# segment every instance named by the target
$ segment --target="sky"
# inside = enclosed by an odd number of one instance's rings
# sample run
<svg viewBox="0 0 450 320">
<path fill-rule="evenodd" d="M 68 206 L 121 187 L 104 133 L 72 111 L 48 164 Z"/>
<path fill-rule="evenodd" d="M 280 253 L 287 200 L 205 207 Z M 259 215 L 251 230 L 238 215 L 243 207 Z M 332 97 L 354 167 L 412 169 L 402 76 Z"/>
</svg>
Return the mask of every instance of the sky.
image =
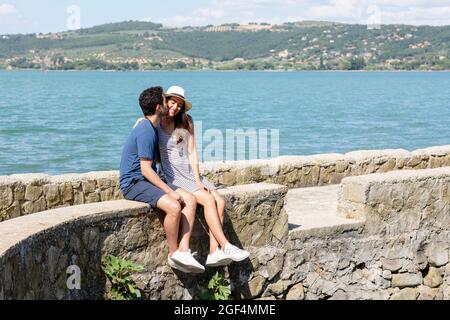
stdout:
<svg viewBox="0 0 450 320">
<path fill-rule="evenodd" d="M 161 1 L 149 0 L 130 0 L 124 1 L 88 0 L 0 0 L 0 34 L 31 33 L 43 33 L 63 31 L 70 29 L 84 28 L 105 23 L 129 20 L 138 20 L 158 22 L 168 26 L 202 26 L 210 24 L 259 22 L 280 23 L 307 20 L 333 21 L 348 23 L 375 24 L 450 25 L 450 0 L 288 0 L 165 0 Z"/>
</svg>

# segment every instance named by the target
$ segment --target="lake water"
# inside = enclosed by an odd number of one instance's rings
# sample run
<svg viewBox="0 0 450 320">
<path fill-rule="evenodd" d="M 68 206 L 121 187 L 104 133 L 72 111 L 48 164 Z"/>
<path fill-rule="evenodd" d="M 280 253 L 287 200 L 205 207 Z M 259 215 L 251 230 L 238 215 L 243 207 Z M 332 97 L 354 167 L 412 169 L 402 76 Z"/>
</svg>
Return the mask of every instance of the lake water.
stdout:
<svg viewBox="0 0 450 320">
<path fill-rule="evenodd" d="M 220 130 L 225 135 L 226 129 L 279 129 L 279 155 L 307 155 L 323 153 L 343 153 L 355 150 L 403 148 L 409 150 L 438 145 L 450 144 L 450 73 L 409 72 L 405 73 L 383 72 L 365 73 L 325 72 L 188 72 L 118 73 L 96 72 L 0 72 L 0 175 L 39 172 L 54 174 L 118 169 L 122 145 L 135 121 L 141 114 L 137 99 L 142 90 L 152 85 L 161 85 L 165 88 L 176 84 L 184 87 L 194 106 L 191 113 L 196 122 L 202 121 L 202 139 L 210 129 Z M 208 147 L 208 143 L 202 140 L 204 149 Z"/>
</svg>

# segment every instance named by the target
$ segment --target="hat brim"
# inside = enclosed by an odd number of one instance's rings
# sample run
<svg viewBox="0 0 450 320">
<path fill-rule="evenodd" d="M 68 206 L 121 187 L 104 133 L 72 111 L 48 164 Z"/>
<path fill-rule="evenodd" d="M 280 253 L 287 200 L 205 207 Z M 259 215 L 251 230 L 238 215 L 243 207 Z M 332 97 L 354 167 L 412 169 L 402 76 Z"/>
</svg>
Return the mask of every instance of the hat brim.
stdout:
<svg viewBox="0 0 450 320">
<path fill-rule="evenodd" d="M 192 109 L 193 106 L 192 103 L 187 100 L 181 96 L 176 94 L 168 94 L 166 93 L 164 94 L 165 98 L 176 97 L 184 101 L 185 107 L 185 111 L 187 112 Z"/>
</svg>

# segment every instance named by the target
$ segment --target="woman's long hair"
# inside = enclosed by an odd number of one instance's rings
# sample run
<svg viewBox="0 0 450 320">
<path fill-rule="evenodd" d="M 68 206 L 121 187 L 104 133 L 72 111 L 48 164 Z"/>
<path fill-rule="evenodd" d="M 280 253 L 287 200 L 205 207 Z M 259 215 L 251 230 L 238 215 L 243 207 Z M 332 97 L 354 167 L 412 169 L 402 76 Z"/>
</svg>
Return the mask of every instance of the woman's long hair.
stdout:
<svg viewBox="0 0 450 320">
<path fill-rule="evenodd" d="M 174 116 L 173 121 L 174 119 L 174 124 L 176 129 L 179 128 L 188 130 L 192 135 L 194 133 L 193 122 L 193 121 L 192 117 L 185 112 L 185 106 L 184 104 L 178 114 Z"/>
</svg>

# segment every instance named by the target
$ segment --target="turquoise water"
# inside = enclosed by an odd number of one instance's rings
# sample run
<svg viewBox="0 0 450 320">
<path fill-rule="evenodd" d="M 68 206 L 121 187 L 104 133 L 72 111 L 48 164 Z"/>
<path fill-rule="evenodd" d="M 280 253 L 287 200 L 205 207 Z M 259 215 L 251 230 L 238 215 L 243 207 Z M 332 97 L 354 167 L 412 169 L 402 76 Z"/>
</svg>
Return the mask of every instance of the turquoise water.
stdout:
<svg viewBox="0 0 450 320">
<path fill-rule="evenodd" d="M 450 144 L 450 73 L 391 73 L 387 72 L 365 73 L 311 72 L 293 73 L 195 72 L 115 73 L 93 72 L 0 72 L 0 175 L 19 173 L 43 172 L 54 174 L 118 169 L 122 145 L 140 111 L 137 98 L 142 90 L 153 85 L 169 86 L 175 84 L 185 87 L 194 107 L 191 113 L 195 120 L 202 122 L 203 130 L 220 129 L 224 134 L 226 129 L 279 129 L 279 154 L 284 155 L 305 155 L 337 152 L 341 153 L 363 149 L 405 148 L 409 150 L 436 145 Z"/>
</svg>

